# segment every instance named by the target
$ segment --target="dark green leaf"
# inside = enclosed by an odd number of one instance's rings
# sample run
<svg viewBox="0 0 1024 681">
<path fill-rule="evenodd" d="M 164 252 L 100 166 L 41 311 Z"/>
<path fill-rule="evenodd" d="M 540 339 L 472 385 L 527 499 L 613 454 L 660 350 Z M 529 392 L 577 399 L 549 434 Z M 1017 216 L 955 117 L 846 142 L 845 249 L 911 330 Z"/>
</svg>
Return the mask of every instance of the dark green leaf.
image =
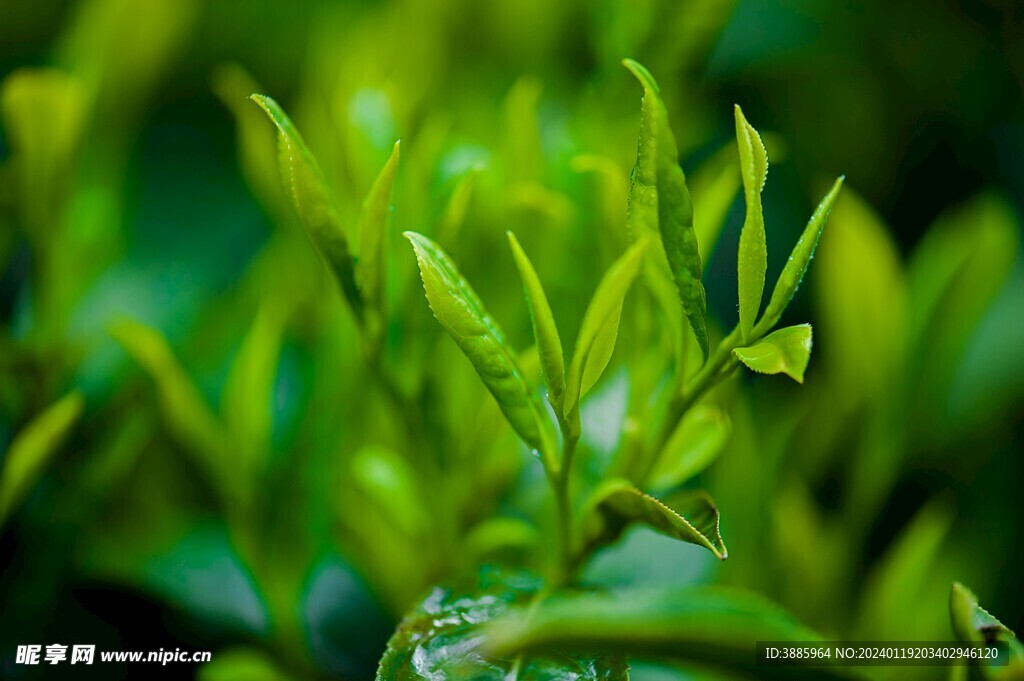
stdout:
<svg viewBox="0 0 1024 681">
<path fill-rule="evenodd" d="M 755 648 L 757 641 L 812 641 L 821 639 L 779 607 L 752 594 L 719 588 L 633 589 L 607 593 L 570 593 L 554 596 L 527 610 L 517 610 L 487 627 L 486 649 L 496 655 L 505 656 L 522 651 L 564 651 L 596 649 L 649 658 L 668 659 L 716 666 L 753 673 L 756 678 L 792 678 L 797 675 L 794 669 L 755 666 Z M 846 678 L 841 670 L 807 670 L 806 678 Z"/>
<path fill-rule="evenodd" d="M 812 345 L 812 329 L 808 323 L 777 330 L 751 346 L 736 348 L 732 352 L 742 363 L 755 372 L 766 374 L 784 373 L 800 383 L 804 381 L 804 375 L 810 356 Z"/>
<path fill-rule="evenodd" d="M 536 393 L 528 383 L 516 359 L 516 355 L 497 323 L 486 311 L 481 301 L 444 251 L 430 239 L 414 232 L 405 232 L 414 247 L 427 299 L 436 318 L 449 333 L 472 364 L 495 399 L 508 421 L 528 446 L 538 451 L 552 470 L 555 464 L 551 444 L 553 440 L 550 421 Z"/>
<path fill-rule="evenodd" d="M 647 525 L 668 536 L 707 548 L 719 559 L 724 560 L 728 554 L 719 530 L 719 512 L 711 499 L 704 491 L 688 492 L 676 495 L 665 503 L 639 490 L 626 480 L 613 479 L 605 482 L 595 490 L 590 499 L 585 520 L 584 535 L 585 548 L 589 550 L 617 539 L 626 527 L 637 522 Z"/>
<path fill-rule="evenodd" d="M 735 108 L 735 125 L 746 204 L 746 215 L 740 237 L 738 258 L 739 326 L 742 340 L 749 340 L 761 305 L 767 266 L 767 252 L 765 228 L 761 197 L 768 170 L 767 152 L 758 133 L 746 120 L 738 104 Z"/>
<path fill-rule="evenodd" d="M 809 266 L 820 237 L 831 210 L 839 194 L 844 178 L 840 176 L 815 210 L 792 252 L 776 284 L 762 320 L 758 324 L 758 330 L 762 333 L 766 333 L 776 324 L 798 288 Z"/>
<path fill-rule="evenodd" d="M 686 316 L 705 357 L 708 353 L 706 314 L 706 295 L 701 279 L 701 263 L 693 220 L 693 209 L 684 174 L 678 164 L 678 150 L 668 122 L 668 116 L 657 84 L 647 69 L 634 60 L 627 59 L 622 62 L 640 82 L 644 89 L 636 163 L 632 176 L 627 223 L 633 238 L 639 238 L 644 232 L 656 232 L 660 234 L 662 246 Z"/>
<path fill-rule="evenodd" d="M 84 408 L 84 398 L 79 392 L 74 391 L 63 397 L 29 422 L 14 439 L 3 458 L 0 473 L 0 527 L 18 504 L 22 502 L 66 437 Z"/>
<path fill-rule="evenodd" d="M 624 659 L 616 656 L 587 654 L 569 655 L 561 652 L 548 655 L 491 655 L 482 650 L 484 625 L 505 614 L 514 606 L 526 606 L 537 598 L 542 583 L 530 576 L 519 574 L 512 575 L 485 568 L 471 589 L 436 587 L 403 621 L 389 643 L 378 670 L 377 681 L 410 681 L 419 680 L 440 681 L 472 679 L 478 681 L 531 681 L 571 679 L 579 681 L 623 681 L 628 679 L 628 668 Z"/>
<path fill-rule="evenodd" d="M 264 110 L 278 130 L 279 160 L 282 177 L 296 211 L 312 242 L 336 278 L 354 313 L 361 321 L 363 314 L 363 301 L 357 284 L 354 264 L 348 240 L 318 164 L 289 117 L 273 99 L 264 95 L 252 94 L 251 99 Z"/>
<path fill-rule="evenodd" d="M 615 346 L 624 299 L 639 271 L 648 241 L 644 239 L 634 244 L 617 260 L 610 266 L 598 286 L 586 310 L 577 340 L 567 377 L 563 408 L 564 416 L 569 417 L 578 407 L 580 401 L 598 380 L 608 364 Z"/>
<path fill-rule="evenodd" d="M 557 411 L 561 410 L 563 393 L 565 389 L 564 362 L 563 350 L 555 321 L 542 285 L 530 260 L 512 232 L 507 233 L 513 256 L 523 284 L 541 365 L 551 404 Z"/>
</svg>

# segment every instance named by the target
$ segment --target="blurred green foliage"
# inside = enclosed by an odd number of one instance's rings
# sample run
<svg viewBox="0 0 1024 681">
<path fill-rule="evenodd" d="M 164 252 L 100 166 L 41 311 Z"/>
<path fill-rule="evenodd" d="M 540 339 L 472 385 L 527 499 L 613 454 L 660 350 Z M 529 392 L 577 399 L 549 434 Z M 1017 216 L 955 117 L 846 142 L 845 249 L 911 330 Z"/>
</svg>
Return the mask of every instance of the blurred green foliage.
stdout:
<svg viewBox="0 0 1024 681">
<path fill-rule="evenodd" d="M 686 173 L 711 341 L 751 328 L 751 294 L 786 271 L 785 257 L 835 173 L 847 176 L 807 277 L 780 324 L 814 324 L 814 355 L 807 366 L 800 332 L 739 354 L 737 361 L 804 379 L 803 387 L 775 376 L 726 380 L 693 405 L 675 432 L 651 433 L 652 398 L 703 362 L 697 315 L 660 316 L 666 294 L 647 264 L 621 309 L 620 342 L 602 345 L 600 381 L 583 378 L 575 484 L 585 487 L 612 473 L 669 493 L 684 479 L 714 491 L 729 559 L 638 527 L 579 567 L 583 582 L 615 593 L 551 603 L 531 621 L 511 619 L 493 631 L 496 650 L 548 645 L 565 621 L 588 615 L 580 640 L 663 661 L 666 647 L 696 663 L 635 665 L 632 678 L 724 678 L 707 667 L 707 629 L 873 639 L 977 639 L 985 625 L 970 587 L 1010 630 L 1024 627 L 1020 431 L 1024 392 L 1020 213 L 1024 209 L 1023 22 L 1014 2 L 790 3 L 721 0 L 616 2 L 300 2 L 202 3 L 177 0 L 45 0 L 6 8 L 0 27 L 0 524 L 0 677 L 26 678 L 10 653 L 16 644 L 77 640 L 87 634 L 105 649 L 213 648 L 213 664 L 173 672 L 208 679 L 370 678 L 398 619 L 439 582 L 487 595 L 479 564 L 546 565 L 558 538 L 543 469 L 520 444 L 474 370 L 431 318 L 403 230 L 425 233 L 449 254 L 500 325 L 530 385 L 559 374 L 549 348 L 535 342 L 508 230 L 543 286 L 555 339 L 598 338 L 584 312 L 605 271 L 626 250 L 639 220 L 627 207 L 639 119 L 639 89 L 619 61 L 632 56 L 656 74 L 677 151 L 659 166 L 666 182 L 677 159 Z M 281 176 L 274 128 L 248 96 L 270 94 L 291 114 L 327 191 L 320 197 L 308 176 Z M 773 167 L 764 188 L 740 180 L 758 146 L 737 148 L 729 113 L 736 101 L 762 134 Z M 338 244 L 309 246 L 310 219 L 335 226 L 358 261 L 344 260 Z M 648 470 L 632 470 L 631 455 L 660 436 L 666 448 Z M 867 668 L 870 678 L 933 678 L 934 668 Z M 669 298 L 694 273 L 669 253 Z M 737 590 L 754 591 L 728 620 L 714 613 Z M 763 205 L 765 231 L 743 225 L 750 205 Z M 737 248 L 757 261 L 737 282 Z M 604 508 L 635 506 L 614 487 Z"/>
</svg>

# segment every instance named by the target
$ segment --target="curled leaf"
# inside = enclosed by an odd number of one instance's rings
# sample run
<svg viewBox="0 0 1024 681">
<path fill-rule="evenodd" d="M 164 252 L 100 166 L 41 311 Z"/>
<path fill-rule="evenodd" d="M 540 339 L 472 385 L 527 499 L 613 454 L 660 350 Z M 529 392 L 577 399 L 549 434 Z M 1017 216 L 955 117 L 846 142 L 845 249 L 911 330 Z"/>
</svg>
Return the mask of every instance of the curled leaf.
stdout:
<svg viewBox="0 0 1024 681">
<path fill-rule="evenodd" d="M 263 109 L 278 130 L 279 163 L 282 177 L 295 209 L 312 243 L 336 278 L 348 302 L 358 319 L 363 319 L 363 301 L 357 284 L 354 263 L 348 240 L 318 164 L 290 119 L 277 102 L 265 95 L 253 94 L 250 98 Z"/>
<path fill-rule="evenodd" d="M 563 404 L 563 412 L 567 418 L 576 410 L 582 397 L 593 387 L 607 366 L 615 346 L 624 299 L 639 271 L 648 241 L 645 239 L 634 244 L 617 260 L 610 266 L 598 286 L 585 313 L 566 380 L 566 388 Z"/>
<path fill-rule="evenodd" d="M 804 379 L 804 375 L 810 356 L 812 345 L 812 329 L 808 323 L 777 330 L 753 345 L 734 349 L 733 354 L 750 369 L 758 373 L 771 374 L 785 373 L 801 384 Z"/>
<path fill-rule="evenodd" d="M 768 166 L 767 152 L 758 133 L 746 120 L 738 104 L 735 108 L 735 125 L 746 206 L 746 214 L 740 237 L 738 256 L 739 322 L 742 340 L 749 339 L 761 305 L 767 266 L 767 252 L 765 228 L 761 197 L 767 174 Z"/>
<path fill-rule="evenodd" d="M 678 163 L 678 148 L 668 123 L 668 115 L 657 84 L 647 69 L 634 60 L 627 59 L 622 62 L 640 82 L 644 89 L 636 163 L 633 170 L 629 199 L 627 225 L 634 238 L 638 238 L 645 232 L 657 232 L 686 317 L 705 357 L 708 353 L 706 318 L 706 295 L 701 279 L 702 267 L 693 220 L 693 208 L 684 174 Z"/>
<path fill-rule="evenodd" d="M 599 486 L 588 503 L 589 510 L 584 531 L 586 546 L 591 549 L 615 541 L 626 527 L 637 522 L 644 524 L 670 537 L 706 548 L 721 560 L 726 560 L 727 552 L 719 530 L 719 512 L 708 494 L 702 491 L 686 492 L 675 496 L 665 503 L 641 491 L 624 479 L 612 479 Z"/>
<path fill-rule="evenodd" d="M 479 298 L 441 247 L 425 236 L 412 232 L 405 232 L 415 251 L 426 296 L 435 317 L 455 341 L 474 367 L 510 424 L 528 446 L 540 452 L 547 466 L 554 467 L 551 426 L 543 406 L 524 375 L 514 352 L 496 321 L 488 314 Z"/>
<path fill-rule="evenodd" d="M 542 285 L 530 260 L 512 232 L 507 234 L 516 265 L 523 283 L 541 366 L 552 406 L 557 410 L 561 409 L 562 399 L 565 387 L 564 364 L 563 350 L 555 321 Z"/>
</svg>

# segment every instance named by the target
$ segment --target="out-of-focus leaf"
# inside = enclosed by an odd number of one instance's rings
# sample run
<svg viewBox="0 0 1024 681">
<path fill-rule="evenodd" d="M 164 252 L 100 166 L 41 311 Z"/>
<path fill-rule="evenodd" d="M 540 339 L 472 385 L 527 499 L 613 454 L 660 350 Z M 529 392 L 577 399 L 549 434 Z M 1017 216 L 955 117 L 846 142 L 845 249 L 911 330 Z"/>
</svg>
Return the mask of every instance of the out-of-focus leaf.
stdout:
<svg viewBox="0 0 1024 681">
<path fill-rule="evenodd" d="M 198 466 L 209 478 L 214 487 L 231 499 L 238 499 L 247 481 L 239 475 L 228 436 L 222 424 L 212 412 L 197 388 L 178 362 L 172 350 L 158 331 L 136 322 L 124 321 L 112 327 L 111 334 L 153 379 L 157 389 L 161 410 L 171 435 L 195 461 Z"/>
<path fill-rule="evenodd" d="M 236 140 L 240 165 L 245 178 L 256 197 L 272 215 L 280 219 L 286 210 L 291 214 L 291 209 L 287 207 L 291 200 L 285 193 L 278 165 L 276 135 L 273 128 L 267 128 L 265 116 L 260 110 L 250 105 L 246 100 L 252 93 L 262 89 L 242 67 L 232 63 L 217 67 L 212 78 L 212 89 L 234 117 L 237 125 Z"/>
<path fill-rule="evenodd" d="M 230 368 L 221 399 L 222 414 L 241 455 L 252 462 L 252 473 L 257 474 L 262 471 L 269 450 L 273 426 L 273 396 L 286 314 L 281 303 L 269 302 L 261 306 Z"/>
<path fill-rule="evenodd" d="M 767 374 L 785 373 L 801 384 L 804 379 L 804 375 L 810 356 L 812 345 L 812 330 L 810 324 L 803 324 L 777 330 L 751 346 L 736 348 L 732 352 L 742 363 L 755 372 Z"/>
<path fill-rule="evenodd" d="M 718 151 L 688 178 L 694 206 L 693 220 L 702 264 L 708 262 L 742 183 L 734 144 L 730 143 Z"/>
<path fill-rule="evenodd" d="M 466 679 L 481 681 L 504 681 L 508 679 L 523 681 L 554 681 L 558 679 L 573 679 L 579 681 L 623 681 L 628 678 L 628 665 L 622 657 L 600 653 L 533 655 L 491 655 L 481 649 L 484 639 L 484 625 L 505 614 L 514 606 L 526 606 L 536 598 L 541 586 L 540 581 L 528 575 L 503 573 L 484 568 L 477 583 L 468 588 L 436 587 L 401 623 L 388 645 L 377 672 L 377 681 L 452 681 Z"/>
<path fill-rule="evenodd" d="M 622 226 L 627 214 L 627 199 L 630 189 L 629 179 L 617 163 L 606 157 L 593 155 L 578 155 L 571 160 L 571 168 L 576 173 L 591 173 L 597 177 L 598 197 L 602 220 L 608 235 L 607 239 L 614 252 L 620 252 L 626 248 Z"/>
<path fill-rule="evenodd" d="M 609 267 L 598 286 L 585 312 L 566 379 L 566 388 L 563 404 L 563 414 L 569 418 L 578 407 L 580 401 L 599 379 L 609 362 L 615 345 L 624 299 L 639 271 L 648 241 L 642 240 L 633 245 Z"/>
<path fill-rule="evenodd" d="M 866 638 L 873 637 L 882 640 L 904 637 L 908 640 L 927 640 L 941 637 L 942 631 L 933 630 L 935 619 L 922 616 L 930 610 L 920 602 L 927 596 L 928 577 L 935 569 L 940 557 L 940 551 L 952 525 L 953 518 L 950 512 L 937 501 L 923 507 L 894 542 L 869 575 L 860 598 L 859 633 Z"/>
<path fill-rule="evenodd" d="M 509 243 L 524 287 L 541 366 L 548 391 L 549 400 L 556 411 L 561 411 L 562 398 L 565 387 L 564 364 L 563 350 L 555 321 L 542 285 L 533 266 L 525 252 L 512 232 L 508 232 Z"/>
<path fill-rule="evenodd" d="M 290 119 L 276 101 L 264 95 L 252 94 L 251 99 L 263 109 L 278 130 L 279 160 L 282 177 L 295 209 L 312 242 L 336 278 L 357 319 L 363 319 L 363 301 L 357 284 L 354 263 L 348 240 L 318 164 Z"/>
<path fill-rule="evenodd" d="M 757 666 L 752 654 L 758 641 L 815 641 L 821 638 L 799 623 L 783 609 L 753 594 L 728 589 L 703 587 L 664 589 L 627 589 L 605 593 L 582 593 L 553 596 L 527 610 L 517 610 L 486 628 L 485 650 L 499 656 L 531 651 L 566 651 L 596 649 L 645 658 L 668 659 L 745 671 L 759 678 L 795 678 L 794 669 Z M 841 669 L 806 670 L 799 678 L 846 678 Z"/>
<path fill-rule="evenodd" d="M 664 490 L 676 488 L 700 473 L 716 459 L 727 443 L 731 432 L 731 423 L 727 414 L 721 410 L 714 407 L 699 405 L 687 413 L 668 441 L 650 478 L 650 488 L 656 490 Z"/>
<path fill-rule="evenodd" d="M 444 251 L 430 239 L 414 232 L 405 232 L 414 247 L 427 299 L 435 316 L 470 361 L 511 425 L 529 447 L 538 451 L 552 471 L 555 464 L 553 459 L 551 423 L 536 393 L 528 383 L 518 363 L 514 352 L 497 323 L 487 312 L 479 298 Z"/>
<path fill-rule="evenodd" d="M 643 523 L 672 538 L 705 547 L 722 561 L 728 556 L 719 529 L 719 513 L 711 498 L 703 491 L 687 492 L 676 495 L 665 503 L 639 490 L 626 480 L 612 479 L 601 484 L 593 493 L 587 505 L 584 532 L 584 547 L 591 548 L 615 541 L 626 527 L 635 522 Z"/>
<path fill-rule="evenodd" d="M 464 172 L 455 185 L 439 219 L 437 234 L 440 243 L 449 245 L 455 241 L 465 221 L 475 186 L 480 175 L 483 171 L 482 165 L 476 165 Z"/>
<path fill-rule="evenodd" d="M 272 657 L 261 650 L 254 648 L 234 648 L 221 651 L 206 664 L 199 668 L 197 675 L 198 681 L 289 681 L 293 678 L 278 667 Z"/>
<path fill-rule="evenodd" d="M 798 288 L 809 266 L 820 237 L 831 210 L 839 194 L 844 178 L 840 176 L 815 210 L 786 263 L 778 279 L 762 320 L 758 324 L 758 330 L 764 334 L 776 324 Z"/>
<path fill-rule="evenodd" d="M 743 181 L 746 206 L 746 214 L 740 237 L 738 256 L 739 324 L 742 340 L 750 338 L 761 304 L 767 266 L 767 250 L 765 228 L 761 197 L 767 174 L 768 164 L 767 153 L 759 134 L 746 120 L 740 107 L 735 105 L 735 121 L 741 173 Z"/>
<path fill-rule="evenodd" d="M 78 81 L 64 72 L 54 69 L 19 69 L 5 79 L 0 94 L 0 108 L 19 187 L 24 227 L 34 239 L 45 239 L 44 233 L 52 233 L 58 228 L 56 212 L 65 193 L 73 155 L 79 143 L 86 110 L 85 99 Z"/>
<path fill-rule="evenodd" d="M 16 507 L 22 502 L 66 437 L 84 408 L 84 398 L 78 391 L 72 391 L 31 420 L 15 438 L 2 459 L 0 470 L 0 527 Z"/>
<path fill-rule="evenodd" d="M 505 152 L 505 159 L 507 178 L 510 184 L 540 181 L 543 170 L 543 149 L 537 113 L 537 107 L 542 89 L 540 82 L 535 77 L 525 76 L 516 81 L 510 91 L 505 102 L 505 114 L 507 125 Z"/>
<path fill-rule="evenodd" d="M 836 378 L 837 398 L 854 401 L 868 397 L 885 398 L 903 371 L 908 311 L 907 286 L 897 247 L 888 229 L 870 207 L 852 189 L 846 188 L 836 203 L 817 254 L 815 297 L 822 325 L 819 330 L 824 356 Z"/>
<path fill-rule="evenodd" d="M 527 521 L 518 518 L 502 516 L 488 519 L 472 529 L 467 536 L 465 542 L 465 551 L 470 558 L 469 565 L 485 564 L 510 553 L 523 553 L 532 549 L 539 539 L 539 533 L 536 527 Z"/>
<path fill-rule="evenodd" d="M 636 237 L 646 231 L 658 231 L 668 264 L 690 326 L 706 358 L 708 352 L 706 313 L 706 295 L 701 279 L 701 263 L 693 220 L 693 208 L 684 175 L 678 163 L 678 148 L 668 123 L 668 116 L 657 84 L 645 67 L 629 58 L 622 62 L 641 83 L 644 89 L 636 165 L 633 171 L 627 220 L 631 233 Z"/>
<path fill-rule="evenodd" d="M 391 212 L 391 197 L 399 160 L 400 141 L 396 141 L 388 160 L 374 181 L 363 203 L 359 221 L 359 254 L 357 270 L 361 292 L 366 303 L 378 312 L 380 324 L 384 322 L 385 316 L 384 307 L 386 295 L 386 284 L 387 264 L 386 260 L 388 224 Z"/>
<path fill-rule="evenodd" d="M 392 451 L 379 447 L 370 447 L 362 450 L 355 456 L 351 464 L 352 480 L 368 498 L 372 500 L 389 519 L 395 528 L 409 536 L 416 536 L 423 530 L 426 512 L 420 500 L 417 477 L 403 457 Z"/>
<path fill-rule="evenodd" d="M 966 587 L 954 581 L 950 597 L 950 610 L 953 630 L 959 640 L 968 643 L 990 643 L 999 641 L 1006 642 L 1008 659 L 1006 666 L 997 666 L 986 663 L 979 665 L 986 679 L 1003 679 L 1007 681 L 1024 678 L 1024 646 L 1014 633 L 986 610 L 979 605 L 977 597 Z"/>
</svg>

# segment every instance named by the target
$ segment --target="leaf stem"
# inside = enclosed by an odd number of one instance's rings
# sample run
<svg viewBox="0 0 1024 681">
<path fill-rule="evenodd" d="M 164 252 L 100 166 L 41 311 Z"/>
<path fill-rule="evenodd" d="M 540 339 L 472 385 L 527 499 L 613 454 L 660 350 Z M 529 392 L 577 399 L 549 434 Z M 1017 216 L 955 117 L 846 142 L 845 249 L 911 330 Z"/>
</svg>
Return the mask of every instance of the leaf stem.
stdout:
<svg viewBox="0 0 1024 681">
<path fill-rule="evenodd" d="M 581 433 L 578 407 L 566 418 L 559 417 L 559 424 L 562 434 L 562 453 L 557 470 L 551 472 L 550 476 L 555 498 L 556 518 L 558 537 L 558 561 L 554 581 L 559 586 L 568 581 L 572 573 L 573 553 L 572 510 L 570 487 L 572 464 Z"/>
</svg>

